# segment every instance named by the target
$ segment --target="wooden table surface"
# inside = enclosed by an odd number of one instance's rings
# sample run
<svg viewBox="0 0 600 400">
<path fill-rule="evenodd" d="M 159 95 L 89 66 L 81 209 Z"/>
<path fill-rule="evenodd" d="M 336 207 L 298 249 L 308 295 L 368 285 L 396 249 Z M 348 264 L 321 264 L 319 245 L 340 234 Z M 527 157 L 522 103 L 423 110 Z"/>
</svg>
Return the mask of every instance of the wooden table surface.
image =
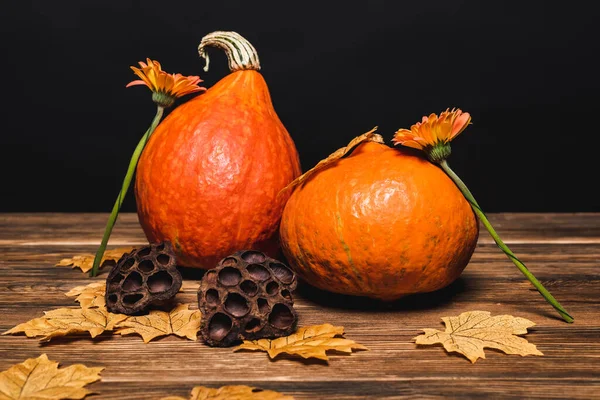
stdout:
<svg viewBox="0 0 600 400">
<path fill-rule="evenodd" d="M 301 325 L 328 323 L 345 326 L 347 337 L 367 346 L 370 350 L 349 355 L 332 355 L 329 364 L 285 358 L 270 362 L 265 353 L 239 352 L 206 346 L 201 343 L 170 336 L 145 345 L 138 336 L 119 337 L 107 334 L 93 340 L 85 335 L 58 339 L 44 345 L 23 336 L 0 336 L 0 370 L 43 353 L 65 365 L 76 363 L 105 367 L 101 381 L 90 385 L 100 399 L 156 399 L 168 395 L 186 396 L 194 385 L 214 386 L 244 384 L 280 391 L 298 399 L 429 398 L 443 397 L 600 398 L 600 214 L 495 214 L 490 218 L 505 241 L 575 318 L 575 324 L 563 323 L 552 309 L 499 250 L 483 229 L 475 255 L 460 279 L 449 287 L 436 293 L 410 297 L 387 306 L 325 293 L 303 286 L 294 294 Z M 0 328 L 3 332 L 17 324 L 42 315 L 42 311 L 75 304 L 63 294 L 75 286 L 87 284 L 91 280 L 78 270 L 53 266 L 58 260 L 78 253 L 95 251 L 107 217 L 103 214 L 0 214 Z M 528 318 L 537 324 L 526 337 L 546 355 L 542 357 L 509 356 L 487 349 L 487 358 L 472 364 L 461 356 L 448 354 L 439 346 L 418 347 L 411 341 L 425 327 L 443 329 L 440 318 L 471 310 L 482 310 Z M 121 216 L 111 239 L 112 246 L 145 244 L 145 239 L 134 214 Z M 195 303 L 199 274 L 186 272 L 181 301 Z"/>
</svg>

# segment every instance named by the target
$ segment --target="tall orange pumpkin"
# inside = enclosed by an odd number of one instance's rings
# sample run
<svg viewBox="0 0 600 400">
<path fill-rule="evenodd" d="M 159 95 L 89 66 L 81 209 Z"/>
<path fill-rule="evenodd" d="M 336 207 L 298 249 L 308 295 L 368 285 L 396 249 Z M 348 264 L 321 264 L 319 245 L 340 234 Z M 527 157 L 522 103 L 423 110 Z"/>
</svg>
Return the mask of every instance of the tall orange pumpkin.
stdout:
<svg viewBox="0 0 600 400">
<path fill-rule="evenodd" d="M 371 297 L 383 300 L 393 300 L 409 294 L 434 291 L 451 283 L 459 276 L 467 264 L 475 248 L 478 236 L 478 222 L 469 204 L 456 186 L 443 171 L 412 150 L 404 149 L 398 150 L 379 143 L 367 142 L 360 145 L 348 156 L 315 173 L 294 191 L 284 210 L 280 231 L 283 250 L 290 264 L 300 276 L 310 284 L 320 288 L 338 293 Z"/>
<path fill-rule="evenodd" d="M 283 208 L 288 196 L 277 196 L 280 190 L 300 174 L 300 166 L 297 152 L 293 141 L 275 112 L 265 80 L 259 72 L 260 66 L 256 51 L 250 43 L 235 32 L 214 32 L 204 37 L 199 47 L 199 53 L 209 61 L 205 51 L 210 45 L 222 48 L 227 54 L 231 73 L 205 92 L 175 109 L 157 128 L 146 146 L 138 164 L 136 180 L 136 197 L 139 220 L 149 242 L 172 241 L 180 265 L 203 268 L 213 268 L 219 259 L 243 248 L 255 248 L 275 257 L 278 249 L 277 232 Z"/>
</svg>

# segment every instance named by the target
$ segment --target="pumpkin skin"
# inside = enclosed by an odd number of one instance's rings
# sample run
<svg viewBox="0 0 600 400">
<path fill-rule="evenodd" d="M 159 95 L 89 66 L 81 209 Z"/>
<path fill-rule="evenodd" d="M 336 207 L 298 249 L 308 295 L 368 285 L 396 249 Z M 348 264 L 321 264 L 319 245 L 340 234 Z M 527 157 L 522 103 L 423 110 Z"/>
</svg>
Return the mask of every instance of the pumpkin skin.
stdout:
<svg viewBox="0 0 600 400">
<path fill-rule="evenodd" d="M 294 191 L 284 210 L 280 231 L 282 248 L 291 266 L 307 283 L 322 289 L 343 294 L 365 296 L 386 301 L 394 300 L 409 294 L 434 291 L 443 288 L 457 279 L 471 258 L 477 243 L 479 229 L 478 222 L 469 204 L 452 181 L 442 170 L 410 149 L 394 149 L 382 144 L 368 142 L 360 145 L 347 157 L 318 172 Z"/>
<path fill-rule="evenodd" d="M 278 255 L 277 232 L 283 208 L 290 195 L 277 196 L 279 191 L 299 175 L 301 171 L 297 152 L 293 141 L 274 110 L 266 83 L 260 73 L 254 70 L 239 70 L 228 75 L 204 93 L 176 108 L 157 128 L 144 149 L 137 168 L 136 185 L 136 197 L 139 220 L 150 243 L 172 241 L 180 265 L 207 269 L 213 268 L 220 259 L 240 249 L 253 248 L 264 252 L 273 258 Z"/>
</svg>

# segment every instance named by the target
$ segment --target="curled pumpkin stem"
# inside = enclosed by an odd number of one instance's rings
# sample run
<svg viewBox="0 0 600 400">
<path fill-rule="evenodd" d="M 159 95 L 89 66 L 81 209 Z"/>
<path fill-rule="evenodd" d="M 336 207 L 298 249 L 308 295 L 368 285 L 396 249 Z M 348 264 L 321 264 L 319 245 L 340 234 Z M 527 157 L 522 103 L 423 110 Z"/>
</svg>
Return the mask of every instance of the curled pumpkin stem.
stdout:
<svg viewBox="0 0 600 400">
<path fill-rule="evenodd" d="M 260 70 L 261 68 L 257 52 L 250 42 L 236 32 L 230 31 L 215 31 L 203 37 L 198 48 L 199 55 L 204 58 L 206 63 L 204 68 L 204 72 L 208 71 L 210 59 L 205 47 L 217 47 L 223 49 L 227 56 L 230 70 L 233 72 L 241 70 Z"/>
<path fill-rule="evenodd" d="M 450 167 L 445 159 L 437 162 L 444 171 L 454 182 L 471 205 L 474 211 L 488 231 L 497 245 L 507 256 L 513 263 L 533 285 L 546 300 L 561 316 L 566 322 L 570 323 L 574 322 L 574 319 L 528 269 L 522 261 L 518 259 L 508 246 L 503 242 L 493 227 L 470 191 L 461 179 Z"/>
<path fill-rule="evenodd" d="M 106 247 L 119 213 L 121 207 L 129 188 L 141 154 L 148 140 L 158 125 L 162 117 L 164 110 L 162 106 L 158 105 L 156 114 L 150 126 L 138 143 L 130 160 L 127 172 L 123 181 L 121 189 L 118 195 L 106 225 L 103 237 L 94 259 L 93 266 L 90 272 L 92 278 L 98 274 L 100 266 Z"/>
</svg>

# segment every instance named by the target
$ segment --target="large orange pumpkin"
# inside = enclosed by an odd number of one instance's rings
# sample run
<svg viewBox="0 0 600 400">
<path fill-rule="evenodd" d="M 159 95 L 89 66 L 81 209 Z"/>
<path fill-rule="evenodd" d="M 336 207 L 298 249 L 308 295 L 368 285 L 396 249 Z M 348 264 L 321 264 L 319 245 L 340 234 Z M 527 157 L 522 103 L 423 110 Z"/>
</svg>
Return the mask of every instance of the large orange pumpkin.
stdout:
<svg viewBox="0 0 600 400">
<path fill-rule="evenodd" d="M 478 222 L 469 204 L 455 185 L 442 170 L 410 149 L 393 149 L 383 144 L 368 142 L 359 145 L 347 158 L 340 160 L 316 173 L 294 191 L 284 210 L 280 231 L 283 250 L 290 264 L 300 276 L 310 284 L 322 289 L 345 294 L 365 296 L 388 301 L 410 294 L 437 290 L 453 282 L 465 268 L 475 248 L 478 236 Z"/>
<path fill-rule="evenodd" d="M 266 83 L 259 71 L 260 67 L 255 50 L 244 38 L 233 32 L 215 32 L 203 38 L 199 50 L 202 55 L 208 45 L 220 47 L 226 51 L 232 72 L 207 91 L 177 108 L 158 126 L 143 152 L 137 168 L 136 193 L 138 217 L 149 242 L 168 240 L 173 243 L 180 265 L 203 268 L 213 268 L 218 260 L 240 249 L 255 248 L 276 257 L 278 248 L 277 233 L 282 211 L 288 196 L 277 196 L 280 190 L 300 174 L 300 166 L 295 145 L 274 110 Z"/>
</svg>

